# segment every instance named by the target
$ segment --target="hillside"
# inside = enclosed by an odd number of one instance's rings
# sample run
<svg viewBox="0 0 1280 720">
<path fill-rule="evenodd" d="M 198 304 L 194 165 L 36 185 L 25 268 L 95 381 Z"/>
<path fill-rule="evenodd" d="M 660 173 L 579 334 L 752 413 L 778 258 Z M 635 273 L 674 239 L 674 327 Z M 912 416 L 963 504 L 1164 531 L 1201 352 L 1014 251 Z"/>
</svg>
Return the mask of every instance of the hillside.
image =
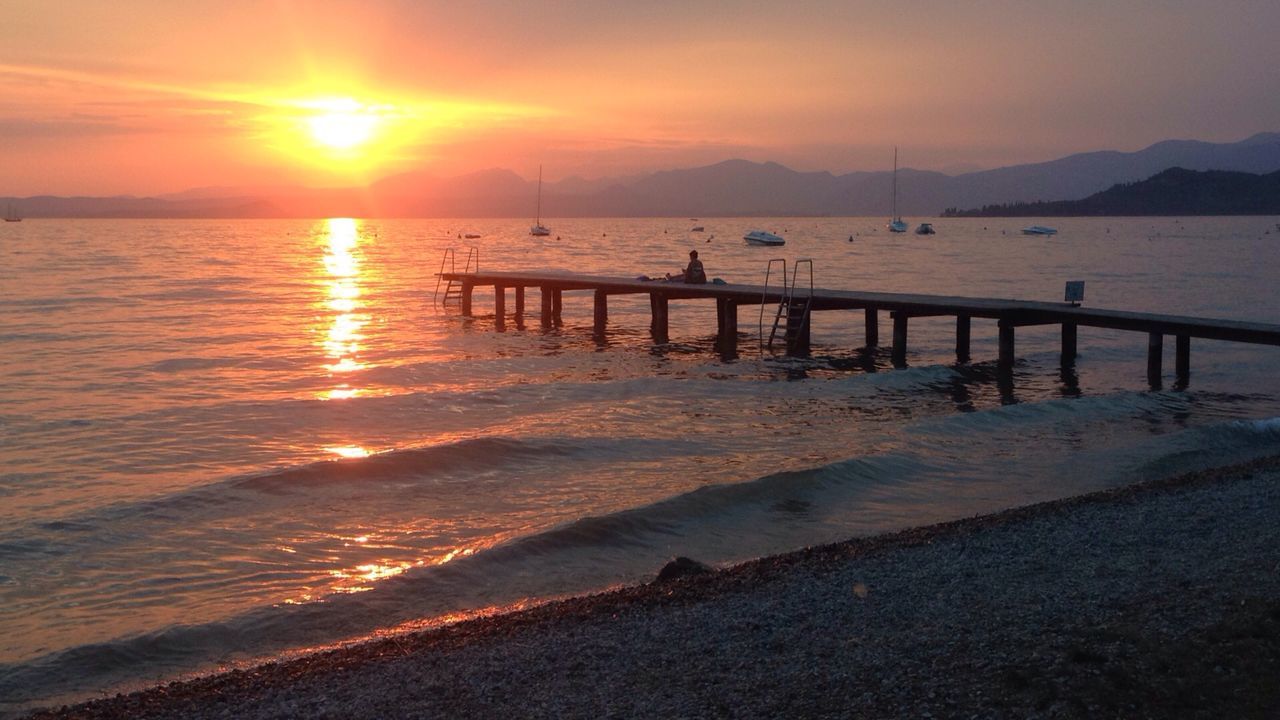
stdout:
<svg viewBox="0 0 1280 720">
<path fill-rule="evenodd" d="M 1280 172 L 1262 174 L 1222 171 L 1197 171 L 1177 167 L 1168 169 L 1142 181 L 1115 185 L 1109 189 L 1080 200 L 989 205 L 977 210 L 962 211 L 950 209 L 943 214 L 955 217 L 1041 217 L 1064 216 L 1148 216 L 1171 215 L 1280 215 Z"/>
</svg>

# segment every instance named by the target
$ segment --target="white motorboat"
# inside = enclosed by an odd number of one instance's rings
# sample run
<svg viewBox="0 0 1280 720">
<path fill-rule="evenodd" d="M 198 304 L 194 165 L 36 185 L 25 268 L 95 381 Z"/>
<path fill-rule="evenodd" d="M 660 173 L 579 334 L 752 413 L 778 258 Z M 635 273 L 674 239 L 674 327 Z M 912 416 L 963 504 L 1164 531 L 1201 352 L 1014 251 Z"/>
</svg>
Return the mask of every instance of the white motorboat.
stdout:
<svg viewBox="0 0 1280 720">
<path fill-rule="evenodd" d="M 920 235 L 929 235 L 936 234 L 936 232 L 930 223 L 922 223 L 915 229 L 915 234 Z"/>
<path fill-rule="evenodd" d="M 536 217 L 535 221 L 535 225 L 530 228 L 530 236 L 548 236 L 552 233 L 549 229 L 541 224 L 540 217 L 541 190 L 542 184 L 542 167 L 540 164 L 539 171 Z"/>
<path fill-rule="evenodd" d="M 1022 233 L 1025 235 L 1032 235 L 1049 236 L 1057 234 L 1057 229 L 1050 227 L 1038 225 L 1033 225 L 1022 229 Z"/>
<path fill-rule="evenodd" d="M 785 239 L 775 234 L 761 230 L 752 230 L 745 235 L 744 239 L 747 244 L 762 246 L 780 246 L 785 244 Z"/>
<path fill-rule="evenodd" d="M 892 200 L 892 220 L 886 225 L 890 232 L 899 233 L 905 233 L 908 229 L 908 225 L 898 216 L 896 208 L 897 184 L 897 148 L 895 145 L 894 156 L 893 185 Z"/>
</svg>

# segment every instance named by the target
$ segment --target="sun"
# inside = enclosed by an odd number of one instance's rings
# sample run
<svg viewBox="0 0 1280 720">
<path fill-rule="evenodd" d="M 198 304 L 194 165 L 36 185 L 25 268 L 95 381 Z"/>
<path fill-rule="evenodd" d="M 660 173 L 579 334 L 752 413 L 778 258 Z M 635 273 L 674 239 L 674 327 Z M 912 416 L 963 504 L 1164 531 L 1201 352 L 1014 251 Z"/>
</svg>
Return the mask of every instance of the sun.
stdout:
<svg viewBox="0 0 1280 720">
<path fill-rule="evenodd" d="M 377 134 L 382 118 L 377 108 L 370 107 L 350 98 L 318 100 L 309 104 L 313 114 L 305 119 L 305 124 L 313 142 L 328 149 L 338 151 L 354 151 L 371 142 Z"/>
</svg>

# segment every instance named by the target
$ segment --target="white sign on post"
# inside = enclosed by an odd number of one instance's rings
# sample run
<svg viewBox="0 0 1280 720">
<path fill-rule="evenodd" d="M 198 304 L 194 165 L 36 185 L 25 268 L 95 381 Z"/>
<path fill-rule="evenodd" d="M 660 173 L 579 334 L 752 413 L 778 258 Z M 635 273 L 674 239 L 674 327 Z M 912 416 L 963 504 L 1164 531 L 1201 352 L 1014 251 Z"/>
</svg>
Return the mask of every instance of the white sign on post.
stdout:
<svg viewBox="0 0 1280 720">
<path fill-rule="evenodd" d="M 1066 281 L 1064 301 L 1078 305 L 1084 300 L 1084 291 L 1085 281 Z"/>
</svg>

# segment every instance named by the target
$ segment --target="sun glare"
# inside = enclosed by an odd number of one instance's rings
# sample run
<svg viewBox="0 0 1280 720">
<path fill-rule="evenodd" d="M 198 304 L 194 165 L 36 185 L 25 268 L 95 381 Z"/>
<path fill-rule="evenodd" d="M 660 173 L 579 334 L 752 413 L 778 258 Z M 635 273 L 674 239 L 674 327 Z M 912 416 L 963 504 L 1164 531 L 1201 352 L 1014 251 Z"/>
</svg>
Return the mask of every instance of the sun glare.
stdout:
<svg viewBox="0 0 1280 720">
<path fill-rule="evenodd" d="M 351 98 L 329 98 L 300 103 L 310 114 L 303 118 L 305 128 L 314 144 L 330 150 L 349 152 L 358 150 L 376 139 L 385 121 L 388 107 L 367 105 Z"/>
</svg>

